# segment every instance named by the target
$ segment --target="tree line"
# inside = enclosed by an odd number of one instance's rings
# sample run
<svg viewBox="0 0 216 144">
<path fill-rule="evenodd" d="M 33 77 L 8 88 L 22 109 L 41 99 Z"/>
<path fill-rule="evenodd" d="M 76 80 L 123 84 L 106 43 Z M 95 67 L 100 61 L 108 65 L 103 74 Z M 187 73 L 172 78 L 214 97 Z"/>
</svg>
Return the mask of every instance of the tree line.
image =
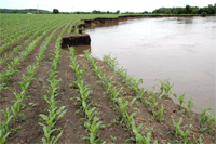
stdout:
<svg viewBox="0 0 216 144">
<path fill-rule="evenodd" d="M 157 9 L 153 11 L 152 12 L 152 13 L 161 14 L 203 14 L 201 13 L 206 12 L 208 14 L 216 14 L 216 2 L 214 5 L 210 4 L 207 4 L 209 5 L 203 8 L 199 8 L 198 6 L 194 6 L 186 5 L 186 7 L 184 8 L 172 7 L 174 8 L 163 8 Z"/>
<path fill-rule="evenodd" d="M 184 8 L 177 7 L 169 8 L 165 8 L 155 9 L 154 11 L 150 12 L 146 11 L 142 12 L 128 12 L 121 13 L 122 14 L 201 14 L 204 12 L 207 14 L 216 14 L 216 2 L 213 6 L 213 4 L 209 4 L 203 8 L 199 8 L 199 6 L 194 6 L 186 5 L 186 7 Z M 115 12 L 105 11 L 101 11 L 95 10 L 91 12 L 84 12 L 80 11 L 72 12 L 59 12 L 58 9 L 53 9 L 53 12 L 48 11 L 44 10 L 30 9 L 19 10 L 7 9 L 0 9 L 0 12 L 3 13 L 15 13 L 28 14 L 26 13 L 39 14 L 37 13 L 41 14 L 121 14 L 119 9 Z"/>
</svg>

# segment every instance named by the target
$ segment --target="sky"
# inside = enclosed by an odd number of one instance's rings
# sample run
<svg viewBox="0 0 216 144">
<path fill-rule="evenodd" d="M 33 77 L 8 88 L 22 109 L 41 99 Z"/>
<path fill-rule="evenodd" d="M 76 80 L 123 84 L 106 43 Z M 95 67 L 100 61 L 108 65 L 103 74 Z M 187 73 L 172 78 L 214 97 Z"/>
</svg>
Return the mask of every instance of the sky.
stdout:
<svg viewBox="0 0 216 144">
<path fill-rule="evenodd" d="M 179 6 L 184 7 L 188 4 L 192 6 L 198 6 L 203 9 L 203 6 L 207 6 L 209 4 L 213 4 L 213 6 L 216 2 L 215 0 L 150 0 L 117 0 L 66 0 L 0 0 L 0 9 L 5 9 L 3 8 L 10 9 L 38 9 L 38 5 L 40 10 L 44 10 L 53 11 L 53 9 L 57 9 L 61 12 L 71 12 L 78 11 L 91 12 L 95 10 L 100 11 L 106 11 L 115 12 L 120 9 L 120 12 L 127 12 L 125 11 L 134 12 L 141 12 L 148 11 L 150 12 L 156 9 L 162 8 L 163 5 L 166 8 L 173 8 L 173 6 Z"/>
</svg>

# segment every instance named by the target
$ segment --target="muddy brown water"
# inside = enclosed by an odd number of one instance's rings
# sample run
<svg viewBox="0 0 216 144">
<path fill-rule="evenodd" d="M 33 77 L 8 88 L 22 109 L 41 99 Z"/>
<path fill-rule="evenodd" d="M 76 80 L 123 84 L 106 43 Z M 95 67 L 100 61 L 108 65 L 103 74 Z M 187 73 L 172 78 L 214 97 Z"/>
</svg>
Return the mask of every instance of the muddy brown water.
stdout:
<svg viewBox="0 0 216 144">
<path fill-rule="evenodd" d="M 205 108 L 212 108 L 214 109 L 210 112 L 215 115 L 216 113 L 216 76 L 215 72 L 216 68 L 216 48 L 215 44 L 216 40 L 216 17 L 212 16 L 207 17 L 174 17 L 152 18 L 147 18 L 129 19 L 125 22 L 121 22 L 117 25 L 108 27 L 102 27 L 86 30 L 86 34 L 91 35 L 91 48 L 93 55 L 102 60 L 104 55 L 111 53 L 111 57 L 117 57 L 119 64 L 119 68 L 123 66 L 127 71 L 128 75 L 143 79 L 145 81 L 138 87 L 145 87 L 150 90 L 155 84 L 160 84 L 159 81 L 155 81 L 155 79 L 159 79 L 163 80 L 171 77 L 171 84 L 174 80 L 175 84 L 172 90 L 178 94 L 186 92 L 185 100 L 188 102 L 191 96 L 195 107 L 192 110 L 197 113 L 201 113 L 201 105 Z M 172 96 L 174 102 L 178 104 L 178 100 Z M 155 91 L 160 91 L 157 87 Z"/>
</svg>

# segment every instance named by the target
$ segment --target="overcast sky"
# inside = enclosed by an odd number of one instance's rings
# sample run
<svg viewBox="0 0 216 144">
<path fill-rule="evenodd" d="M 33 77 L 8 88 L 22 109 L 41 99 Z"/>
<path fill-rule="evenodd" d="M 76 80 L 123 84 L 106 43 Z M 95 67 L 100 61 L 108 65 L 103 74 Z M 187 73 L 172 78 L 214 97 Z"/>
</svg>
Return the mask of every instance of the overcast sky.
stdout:
<svg viewBox="0 0 216 144">
<path fill-rule="evenodd" d="M 61 12 L 83 11 L 88 12 L 92 12 L 93 10 L 106 11 L 117 12 L 115 11 L 120 10 L 120 12 L 127 12 L 125 11 L 134 12 L 139 12 L 148 11 L 150 12 L 163 6 L 166 8 L 171 8 L 174 6 L 180 6 L 185 7 L 187 3 L 188 4 L 192 6 L 196 5 L 202 8 L 207 5 L 216 3 L 216 1 L 214 0 L 150 0 L 118 0 L 0 0 L 0 8 L 13 9 L 37 9 L 37 5 L 38 3 L 39 7 L 40 10 L 44 10 L 53 11 L 53 9 L 57 9 Z"/>
</svg>

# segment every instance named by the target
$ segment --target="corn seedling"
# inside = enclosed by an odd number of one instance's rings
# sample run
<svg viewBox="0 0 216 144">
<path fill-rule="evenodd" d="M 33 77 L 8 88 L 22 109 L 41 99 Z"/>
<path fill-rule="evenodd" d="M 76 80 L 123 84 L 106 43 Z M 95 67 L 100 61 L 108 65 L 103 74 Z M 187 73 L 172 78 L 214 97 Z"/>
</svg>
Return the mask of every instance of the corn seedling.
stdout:
<svg viewBox="0 0 216 144">
<path fill-rule="evenodd" d="M 204 144 L 202 142 L 202 138 L 201 137 L 205 138 L 202 136 L 204 135 L 200 135 L 199 138 L 199 142 L 196 140 L 194 134 L 193 135 L 193 140 L 198 144 Z"/>
<path fill-rule="evenodd" d="M 121 92 L 122 88 L 118 91 L 117 90 L 118 86 L 116 87 L 115 87 L 110 91 L 111 93 L 110 97 L 113 102 L 113 107 L 114 105 L 114 99 L 116 99 L 120 92 Z"/>
<path fill-rule="evenodd" d="M 112 136 L 111 134 L 111 141 L 113 142 L 117 142 L 117 137 L 116 136 Z"/>
<path fill-rule="evenodd" d="M 108 84 L 107 82 L 107 87 L 105 93 L 105 94 L 110 95 L 111 89 L 112 91 L 112 86 L 110 82 Z"/>
<path fill-rule="evenodd" d="M 58 119 L 63 117 L 65 114 L 67 110 L 62 110 L 66 107 L 64 106 L 60 107 L 56 112 L 54 111 L 58 108 L 56 107 L 50 110 L 48 108 L 48 110 L 50 113 L 49 117 L 46 116 L 42 114 L 38 115 L 43 118 L 42 119 L 46 121 L 47 126 L 48 125 L 46 128 L 45 124 L 44 124 L 40 122 L 39 123 L 43 128 L 44 134 L 46 138 L 46 141 L 44 137 L 42 138 L 42 142 L 47 144 L 52 143 L 55 138 L 55 142 L 54 142 L 55 144 L 61 135 L 62 135 L 63 131 L 60 132 L 57 136 L 58 137 L 52 136 L 52 139 L 50 139 L 52 133 L 55 131 L 60 130 L 58 129 L 53 129 L 55 125 L 55 124 L 58 120 Z M 58 116 L 55 122 L 52 121 L 54 120 L 56 116 Z"/>
<path fill-rule="evenodd" d="M 128 108 L 132 106 L 132 105 L 136 100 L 136 98 L 133 99 L 129 107 L 128 106 L 128 101 L 126 101 L 123 105 L 123 103 L 125 99 L 124 97 L 122 98 L 115 98 L 112 100 L 116 100 L 118 102 L 119 106 L 116 106 L 121 114 L 122 115 L 122 119 L 120 123 L 121 126 L 122 122 L 125 122 L 126 126 L 129 126 L 127 128 L 129 129 L 130 124 L 129 123 L 134 114 L 133 114 L 130 116 L 128 116 L 127 111 Z M 127 119 L 128 117 L 129 119 L 130 120 Z"/>
<path fill-rule="evenodd" d="M 144 133 L 146 131 L 144 131 L 140 133 L 140 129 L 143 125 L 143 123 L 141 123 L 137 128 L 136 125 L 135 121 L 133 118 L 131 122 L 132 124 L 132 130 L 135 135 L 135 140 L 133 137 L 129 140 L 137 141 L 135 142 L 139 144 L 144 144 L 142 143 L 146 144 L 150 144 L 151 138 L 151 132 L 148 132 L 147 135 L 148 136 L 140 135 Z M 154 141 L 153 144 L 157 144 L 158 142 L 159 141 Z"/>
<path fill-rule="evenodd" d="M 43 144 L 55 144 L 59 138 L 61 135 L 62 137 L 63 131 L 61 131 L 58 129 L 52 129 L 52 130 L 47 127 L 42 123 L 39 122 L 40 126 L 44 127 L 43 128 L 44 134 L 46 138 L 46 140 L 43 136 L 42 139 Z M 51 139 L 51 134 L 55 131 L 60 131 L 60 133 L 56 136 L 52 136 L 52 137 Z"/>
<path fill-rule="evenodd" d="M 152 97 L 151 98 L 152 89 L 149 93 L 147 88 L 143 88 L 146 90 L 148 97 L 147 99 L 145 98 L 144 106 L 148 107 L 147 106 L 147 105 L 151 105 L 150 100 Z"/>
<path fill-rule="evenodd" d="M 83 30 L 83 26 L 82 28 L 82 35 L 85 35 L 85 31 Z"/>
<path fill-rule="evenodd" d="M 96 107 L 92 107 L 94 108 L 87 110 L 86 108 L 85 110 L 85 114 L 88 118 L 89 123 L 90 122 L 94 115 L 98 115 L 98 113 L 99 112 L 95 111 Z"/>
<path fill-rule="evenodd" d="M 186 130 L 186 132 L 182 131 L 179 126 L 178 131 L 181 135 L 182 137 L 183 135 L 184 139 L 185 144 L 188 144 L 190 140 L 190 138 L 187 138 L 187 137 L 190 132 L 192 128 L 192 124 L 190 124 L 189 129 Z"/>
<path fill-rule="evenodd" d="M 212 126 L 211 126 L 214 121 L 216 124 L 216 115 L 212 115 L 209 111 L 207 111 L 208 119 L 209 119 L 208 126 L 208 134 L 212 134 L 211 133 Z"/>
<path fill-rule="evenodd" d="M 128 131 L 130 130 L 131 122 L 133 118 L 133 116 L 137 113 L 134 113 L 129 116 L 130 115 L 126 114 L 127 119 L 126 122 L 126 127 Z"/>
<path fill-rule="evenodd" d="M 161 84 L 160 89 L 161 90 L 160 94 L 162 94 L 164 89 L 165 83 L 166 80 L 163 81 L 159 79 L 155 79 L 155 80 L 159 80 Z"/>
<path fill-rule="evenodd" d="M 172 117 L 171 115 L 172 119 L 175 129 L 175 133 L 176 131 L 175 135 L 177 138 L 177 133 L 179 132 L 181 121 L 182 123 L 182 118 L 180 118 L 175 122 L 173 118 L 173 115 Z"/>
<path fill-rule="evenodd" d="M 10 113 L 9 108 L 6 108 L 6 110 L 1 109 L 0 112 L 1 110 L 4 114 L 5 122 L 4 123 L 6 127 L 7 125 L 7 130 L 10 131 L 10 120 L 14 117 L 10 115 Z M 2 128 L 1 127 L 1 129 L 2 129 Z"/>
<path fill-rule="evenodd" d="M 14 105 L 15 106 L 11 106 L 12 112 L 13 112 L 14 122 L 17 120 L 17 114 L 20 109 L 20 106 L 22 102 L 22 100 L 17 100 Z"/>
<path fill-rule="evenodd" d="M 8 137 L 11 132 L 6 132 L 5 128 L 5 124 L 6 123 L 2 122 L 0 124 L 0 144 L 8 143 L 8 141 L 6 139 L 7 135 Z"/>
<path fill-rule="evenodd" d="M 99 122 L 99 118 L 95 116 L 93 120 L 92 124 L 88 124 L 88 126 L 87 126 L 89 129 L 91 133 L 90 132 L 90 136 L 86 136 L 81 139 L 89 139 L 92 144 L 96 144 L 99 140 L 100 139 L 95 140 L 97 132 L 98 132 L 100 127 L 101 127 L 100 124 L 104 122 L 100 121 Z"/>
<path fill-rule="evenodd" d="M 164 120 L 164 118 L 162 118 L 163 112 L 164 108 L 163 110 L 164 106 L 162 105 L 159 111 L 160 111 L 159 119 L 161 123 L 161 120 Z"/>
<path fill-rule="evenodd" d="M 133 84 L 132 87 L 132 93 L 136 95 L 138 92 L 138 84 L 143 83 L 143 79 L 139 79 L 138 81 L 135 79 L 133 78 L 131 79 Z"/>
<path fill-rule="evenodd" d="M 188 106 L 187 104 L 188 108 L 188 110 L 189 116 L 190 118 L 190 111 L 194 105 L 192 102 L 192 96 L 188 102 Z"/>
<path fill-rule="evenodd" d="M 202 132 L 208 128 L 205 128 L 205 123 L 207 123 L 208 118 L 209 117 L 205 116 L 206 111 L 211 110 L 212 110 L 212 108 L 204 109 L 203 110 L 203 106 L 201 106 L 201 117 L 200 115 L 201 121 L 201 128 L 199 132 Z"/>
<path fill-rule="evenodd" d="M 181 108 L 182 103 L 186 103 L 186 101 L 184 99 L 186 93 L 182 93 L 184 94 L 179 94 L 179 97 L 177 99 L 179 102 L 179 111 Z"/>
<path fill-rule="evenodd" d="M 164 82 L 164 89 L 166 96 L 167 99 L 169 97 L 169 93 L 174 85 L 174 81 L 172 85 L 170 85 L 170 83 L 167 79 L 165 84 Z"/>
<path fill-rule="evenodd" d="M 124 77 L 123 76 L 126 70 L 125 68 L 124 70 L 122 66 L 120 69 L 118 69 L 117 73 L 121 74 L 120 75 L 120 77 L 123 83 L 123 79 Z"/>
<path fill-rule="evenodd" d="M 146 89 L 142 87 L 139 92 L 139 95 L 136 97 L 139 98 L 140 102 L 141 101 L 146 90 Z"/>
<path fill-rule="evenodd" d="M 117 57 L 116 57 L 112 59 L 111 60 L 110 54 L 108 55 L 104 55 L 103 59 L 108 65 L 112 70 L 114 70 L 116 65 L 118 65 L 118 62 L 116 61 Z"/>
</svg>

